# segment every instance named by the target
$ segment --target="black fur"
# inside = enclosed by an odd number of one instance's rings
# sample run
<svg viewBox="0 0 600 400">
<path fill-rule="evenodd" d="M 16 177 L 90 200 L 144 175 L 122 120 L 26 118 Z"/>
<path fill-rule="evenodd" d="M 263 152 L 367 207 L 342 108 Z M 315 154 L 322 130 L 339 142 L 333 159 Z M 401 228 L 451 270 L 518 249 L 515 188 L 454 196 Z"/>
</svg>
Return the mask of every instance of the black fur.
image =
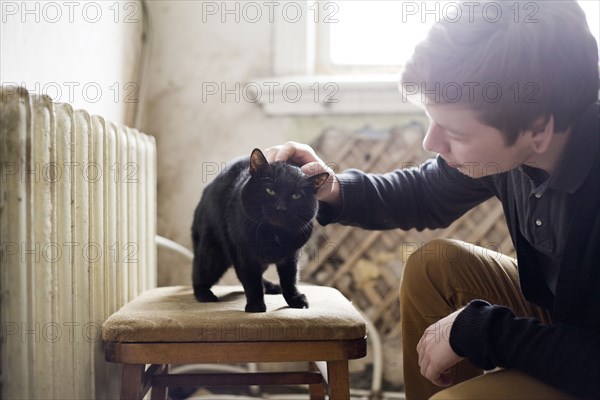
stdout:
<svg viewBox="0 0 600 400">
<path fill-rule="evenodd" d="M 249 158 L 236 161 L 219 174 L 205 189 L 201 200 L 196 209 L 192 229 L 192 237 L 194 249 L 193 276 L 193 286 L 196 299 L 201 302 L 214 302 L 219 300 L 210 289 L 232 264 L 244 288 L 247 300 L 246 312 L 265 312 L 264 293 L 271 294 L 282 293 L 289 306 L 295 308 L 308 308 L 308 303 L 305 296 L 297 290 L 298 270 L 297 264 L 301 248 L 308 240 L 312 232 L 312 221 L 317 212 L 318 204 L 315 196 L 316 190 L 330 177 L 327 172 L 308 177 L 297 167 L 281 162 L 268 163 L 260 150 L 256 148 Z M 280 286 L 261 278 L 269 264 L 276 264 L 280 280 Z"/>
</svg>

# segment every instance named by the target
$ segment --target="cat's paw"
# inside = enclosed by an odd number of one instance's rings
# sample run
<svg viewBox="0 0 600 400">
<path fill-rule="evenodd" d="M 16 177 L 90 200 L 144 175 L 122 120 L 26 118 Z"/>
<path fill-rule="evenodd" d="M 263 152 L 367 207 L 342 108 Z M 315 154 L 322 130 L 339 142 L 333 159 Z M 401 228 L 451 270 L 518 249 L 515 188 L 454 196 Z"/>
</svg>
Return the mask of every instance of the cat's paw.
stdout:
<svg viewBox="0 0 600 400">
<path fill-rule="evenodd" d="M 282 293 L 280 285 L 276 284 L 265 279 L 263 279 L 263 283 L 265 292 L 267 294 L 280 294 Z"/>
<path fill-rule="evenodd" d="M 295 308 L 308 308 L 309 304 L 305 295 L 300 293 L 296 295 L 286 298 L 286 301 L 290 307 Z"/>
<path fill-rule="evenodd" d="M 204 290 L 202 291 L 194 291 L 194 293 L 195 297 L 198 302 L 217 302 L 219 301 L 217 296 L 212 293 L 212 291 L 208 290 Z"/>
<path fill-rule="evenodd" d="M 266 312 L 266 306 L 263 301 L 263 303 L 248 303 L 245 308 L 245 311 L 249 313 L 255 313 Z"/>
</svg>

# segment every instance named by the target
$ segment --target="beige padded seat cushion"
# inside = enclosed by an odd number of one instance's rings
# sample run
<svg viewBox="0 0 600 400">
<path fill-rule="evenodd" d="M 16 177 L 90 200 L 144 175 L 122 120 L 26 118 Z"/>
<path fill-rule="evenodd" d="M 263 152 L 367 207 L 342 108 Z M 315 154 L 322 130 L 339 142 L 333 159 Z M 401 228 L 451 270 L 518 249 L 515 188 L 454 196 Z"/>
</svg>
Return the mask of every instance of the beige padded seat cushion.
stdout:
<svg viewBox="0 0 600 400">
<path fill-rule="evenodd" d="M 211 289 L 221 300 L 216 303 L 200 303 L 195 300 L 192 288 L 183 286 L 162 287 L 149 290 L 141 294 L 107 319 L 102 328 L 103 340 L 119 342 L 238 342 L 261 341 L 304 341 L 347 340 L 363 338 L 366 334 L 364 321 L 348 300 L 336 289 L 325 287 L 300 285 L 299 290 L 306 295 L 309 303 L 309 309 L 294 309 L 289 307 L 281 295 L 265 295 L 266 313 L 248 313 L 244 311 L 246 300 L 242 286 L 215 286 Z"/>
</svg>

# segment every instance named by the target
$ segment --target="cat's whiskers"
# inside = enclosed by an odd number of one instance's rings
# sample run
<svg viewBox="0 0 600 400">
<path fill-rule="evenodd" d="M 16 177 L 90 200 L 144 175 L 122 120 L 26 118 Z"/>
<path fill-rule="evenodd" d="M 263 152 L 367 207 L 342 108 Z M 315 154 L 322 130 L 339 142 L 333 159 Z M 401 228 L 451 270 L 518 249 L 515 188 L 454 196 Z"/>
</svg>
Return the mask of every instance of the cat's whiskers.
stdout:
<svg viewBox="0 0 600 400">
<path fill-rule="evenodd" d="M 262 225 L 266 222 L 262 219 L 258 221 L 258 224 L 256 228 L 255 237 L 258 242 L 259 240 L 259 233 L 261 230 Z"/>
<path fill-rule="evenodd" d="M 252 232 L 257 240 L 258 238 L 259 233 L 261 227 L 265 220 L 261 219 L 255 219 L 257 220 L 252 219 L 248 219 L 246 222 L 247 226 L 247 231 L 252 234 Z"/>
<path fill-rule="evenodd" d="M 317 233 L 320 237 L 321 238 L 326 240 L 327 241 L 328 241 L 328 237 L 325 235 L 324 234 L 320 229 Z"/>
<path fill-rule="evenodd" d="M 302 233 L 307 234 L 305 235 L 310 235 L 312 233 L 311 230 L 311 225 L 309 224 L 304 224 L 300 225 Z"/>
</svg>

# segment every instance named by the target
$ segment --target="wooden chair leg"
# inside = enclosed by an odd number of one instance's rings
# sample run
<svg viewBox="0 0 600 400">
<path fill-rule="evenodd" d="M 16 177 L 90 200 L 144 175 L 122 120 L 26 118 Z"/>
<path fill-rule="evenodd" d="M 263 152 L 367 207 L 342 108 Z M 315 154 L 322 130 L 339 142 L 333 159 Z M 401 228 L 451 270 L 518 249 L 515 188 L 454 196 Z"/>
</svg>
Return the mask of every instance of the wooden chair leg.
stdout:
<svg viewBox="0 0 600 400">
<path fill-rule="evenodd" d="M 325 400 L 325 382 L 318 384 L 309 384 L 309 396 L 310 400 Z M 309 366 L 309 370 L 312 371 L 321 371 L 316 364 L 310 361 Z"/>
<path fill-rule="evenodd" d="M 152 386 L 151 391 L 151 400 L 166 400 L 167 398 L 167 389 L 169 389 L 165 386 L 161 387 L 157 386 Z M 169 371 L 169 364 L 164 364 L 166 365 L 162 365 L 162 371 L 159 372 L 160 375 L 168 375 Z"/>
<path fill-rule="evenodd" d="M 328 361 L 327 364 L 328 377 L 329 397 L 330 399 L 341 400 L 350 400 L 349 389 L 349 383 L 348 360 L 341 360 L 339 361 Z"/>
<path fill-rule="evenodd" d="M 142 383 L 145 366 L 144 364 L 122 364 L 121 392 L 120 399 L 123 400 L 141 400 L 143 395 L 142 392 Z"/>
</svg>

